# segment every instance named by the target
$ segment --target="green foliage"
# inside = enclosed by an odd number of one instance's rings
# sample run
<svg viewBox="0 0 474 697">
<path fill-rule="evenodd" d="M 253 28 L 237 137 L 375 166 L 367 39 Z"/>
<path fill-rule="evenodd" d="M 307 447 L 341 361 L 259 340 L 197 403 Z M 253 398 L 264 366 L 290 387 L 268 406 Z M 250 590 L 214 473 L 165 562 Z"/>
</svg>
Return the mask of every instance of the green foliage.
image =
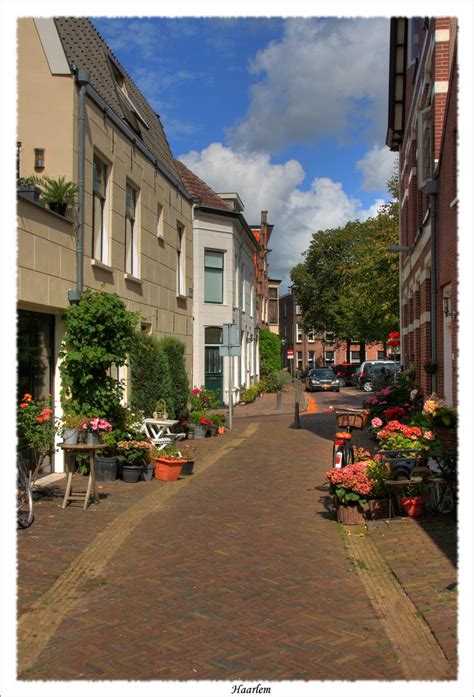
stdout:
<svg viewBox="0 0 474 697">
<path fill-rule="evenodd" d="M 186 418 L 188 414 L 188 410 L 187 406 L 189 397 L 189 381 L 186 369 L 185 356 L 185 344 L 175 337 L 168 336 L 162 339 L 158 342 L 163 349 L 167 357 L 172 384 L 172 401 L 175 418 L 180 420 Z"/>
<path fill-rule="evenodd" d="M 203 412 L 210 409 L 216 409 L 220 407 L 221 403 L 217 392 L 206 388 L 205 386 L 201 386 L 201 388 L 195 388 L 191 391 L 190 398 L 191 411 L 198 411 Z"/>
<path fill-rule="evenodd" d="M 273 372 L 281 369 L 281 342 L 280 337 L 267 329 L 263 329 L 260 333 L 259 338 L 260 360 L 260 372 L 261 376 L 265 376 Z"/>
<path fill-rule="evenodd" d="M 34 482 L 46 456 L 52 456 L 54 449 L 54 444 L 55 436 L 58 430 L 58 423 L 54 416 L 52 405 L 52 401 L 50 397 L 42 400 L 34 400 L 30 394 L 25 394 L 17 409 L 17 424 L 19 441 L 25 443 L 28 448 L 33 452 L 35 461 L 32 476 L 32 481 Z"/>
<path fill-rule="evenodd" d="M 23 188 L 37 186 L 41 183 L 41 178 L 34 175 L 29 175 L 31 176 L 21 177 L 17 179 L 17 188 Z"/>
<path fill-rule="evenodd" d="M 117 442 L 117 462 L 121 465 L 136 466 L 138 465 L 144 467 L 150 461 L 151 453 L 153 447 L 150 442 L 134 440 L 125 440 Z"/>
<path fill-rule="evenodd" d="M 285 386 L 291 382 L 291 376 L 287 371 L 283 370 L 278 370 L 269 374 L 263 378 L 261 382 L 263 385 L 266 392 L 273 393 L 282 390 Z"/>
<path fill-rule="evenodd" d="M 241 401 L 246 403 L 250 403 L 254 401 L 259 394 L 259 387 L 256 385 L 250 385 L 252 386 L 242 388 L 241 395 Z"/>
<path fill-rule="evenodd" d="M 165 400 L 170 418 L 174 416 L 172 392 L 172 383 L 167 355 L 161 343 L 151 336 L 142 332 L 137 332 L 135 337 L 130 355 L 131 381 L 131 391 L 130 404 L 132 409 L 140 410 L 147 417 L 152 417 L 158 400 Z"/>
<path fill-rule="evenodd" d="M 72 182 L 66 181 L 64 175 L 56 179 L 46 176 L 38 179 L 38 182 L 42 190 L 41 201 L 49 206 L 53 205 L 63 205 L 67 207 L 74 207 L 76 204 L 76 196 L 78 192 L 78 187 Z"/>
<path fill-rule="evenodd" d="M 389 332 L 397 329 L 399 312 L 398 303 L 398 257 L 387 252 L 387 245 L 398 243 L 398 206 L 395 201 L 382 207 L 377 216 L 366 221 L 351 221 L 343 227 L 319 231 L 314 233 L 303 262 L 292 269 L 291 276 L 295 293 L 303 313 L 303 325 L 306 330 L 331 331 L 340 337 L 351 337 L 370 342 L 385 342 Z"/>
<path fill-rule="evenodd" d="M 367 467 L 366 472 L 367 476 L 372 483 L 372 489 L 370 497 L 375 499 L 386 498 L 389 494 L 389 489 L 386 482 L 391 479 L 391 472 L 389 464 L 381 459 L 367 460 Z"/>
<path fill-rule="evenodd" d="M 60 368 L 62 383 L 61 393 L 66 414 L 79 414 L 85 416 L 105 418 L 113 424 L 120 423 L 123 419 L 123 408 L 120 403 L 124 387 L 108 374 L 111 365 L 122 366 L 126 364 L 127 356 L 133 345 L 138 314 L 127 311 L 119 295 L 96 292 L 86 290 L 79 304 L 68 308 L 65 315 L 66 330 L 59 356 L 63 359 Z"/>
</svg>

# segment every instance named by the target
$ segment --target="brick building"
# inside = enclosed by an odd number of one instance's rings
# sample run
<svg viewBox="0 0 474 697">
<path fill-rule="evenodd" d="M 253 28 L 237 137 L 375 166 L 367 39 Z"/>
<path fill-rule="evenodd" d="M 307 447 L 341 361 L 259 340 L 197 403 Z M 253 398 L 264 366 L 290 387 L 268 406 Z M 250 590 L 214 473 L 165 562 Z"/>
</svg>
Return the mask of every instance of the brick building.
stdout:
<svg viewBox="0 0 474 697">
<path fill-rule="evenodd" d="M 389 102 L 387 144 L 391 150 L 399 153 L 400 199 L 400 246 L 401 358 L 403 365 L 415 365 L 417 381 L 425 392 L 435 391 L 446 398 L 449 404 L 456 404 L 457 356 L 457 197 L 456 174 L 457 114 L 457 24 L 455 18 L 439 17 L 435 18 L 395 18 L 391 20 L 390 49 Z M 424 366 L 429 363 L 433 368 L 429 374 Z"/>
<path fill-rule="evenodd" d="M 295 296 L 290 292 L 280 297 L 280 310 L 279 315 L 280 336 L 282 340 L 282 364 L 284 368 L 289 368 L 291 372 L 301 370 L 305 371 L 313 367 L 321 367 L 335 365 L 346 362 L 346 342 L 337 339 L 332 332 L 326 332 L 322 335 L 315 332 L 304 332 L 302 324 L 303 320 L 300 307 L 296 301 Z M 386 357 L 383 346 L 379 344 L 366 344 L 366 360 L 382 359 Z M 355 342 L 350 345 L 350 363 L 360 363 L 360 344 Z M 294 360 L 288 360 L 288 349 L 293 350 L 294 354 Z"/>
<path fill-rule="evenodd" d="M 258 316 L 258 325 L 260 329 L 269 329 L 269 290 L 268 267 L 268 259 L 269 249 L 268 245 L 274 226 L 267 222 L 268 212 L 262 210 L 260 225 L 250 225 L 253 235 L 259 244 L 259 248 L 254 257 L 256 285 L 256 293 Z"/>
</svg>

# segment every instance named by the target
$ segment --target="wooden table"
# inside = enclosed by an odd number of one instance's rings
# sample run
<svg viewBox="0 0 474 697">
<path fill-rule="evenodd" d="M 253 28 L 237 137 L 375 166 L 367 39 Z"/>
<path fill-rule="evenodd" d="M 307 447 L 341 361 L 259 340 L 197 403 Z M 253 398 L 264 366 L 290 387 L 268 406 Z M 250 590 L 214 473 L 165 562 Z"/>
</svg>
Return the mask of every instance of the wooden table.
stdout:
<svg viewBox="0 0 474 697">
<path fill-rule="evenodd" d="M 100 503 L 97 491 L 95 473 L 95 461 L 94 456 L 96 450 L 103 449 L 104 445 L 79 444 L 73 445 L 61 443 L 60 446 L 65 453 L 66 488 L 62 506 L 63 510 L 71 500 L 84 500 L 83 510 L 87 510 L 88 505 L 91 495 L 96 503 Z M 89 454 L 89 458 L 90 470 L 86 492 L 79 492 L 75 494 L 72 491 L 73 466 L 71 461 L 74 454 Z"/>
</svg>

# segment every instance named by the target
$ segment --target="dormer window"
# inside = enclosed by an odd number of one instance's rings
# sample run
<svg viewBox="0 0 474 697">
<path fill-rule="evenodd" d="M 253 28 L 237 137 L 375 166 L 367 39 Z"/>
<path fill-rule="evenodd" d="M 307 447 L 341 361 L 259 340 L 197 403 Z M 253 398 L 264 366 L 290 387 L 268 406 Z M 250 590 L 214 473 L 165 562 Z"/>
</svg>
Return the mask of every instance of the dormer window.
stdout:
<svg viewBox="0 0 474 697">
<path fill-rule="evenodd" d="M 125 119 L 137 134 L 141 136 L 140 125 L 144 126 L 148 130 L 149 126 L 144 118 L 132 100 L 129 96 L 124 74 L 121 71 L 118 66 L 112 58 L 108 56 L 110 68 L 115 82 L 117 94 Z"/>
</svg>

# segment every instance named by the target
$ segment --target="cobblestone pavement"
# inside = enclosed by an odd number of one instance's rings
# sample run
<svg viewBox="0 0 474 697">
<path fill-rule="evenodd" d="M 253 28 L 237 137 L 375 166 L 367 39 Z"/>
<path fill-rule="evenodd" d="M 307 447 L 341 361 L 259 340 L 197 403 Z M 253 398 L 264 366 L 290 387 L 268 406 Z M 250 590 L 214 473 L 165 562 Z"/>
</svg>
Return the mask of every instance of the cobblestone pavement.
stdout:
<svg viewBox="0 0 474 697">
<path fill-rule="evenodd" d="M 292 418 L 288 415 L 236 419 L 235 428 L 224 436 L 190 443 L 199 458 L 195 474 L 176 483 L 146 482 L 128 486 L 121 482 L 103 483 L 103 502 L 85 512 L 74 506 L 60 510 L 58 497 L 42 501 L 33 527 L 19 534 L 19 597 L 20 627 L 27 627 L 20 640 L 21 679 L 107 679 L 348 680 L 401 679 L 405 677 L 394 647 L 361 582 L 329 507 L 323 472 L 329 466 L 334 419 L 330 414 L 303 414 L 300 430 L 290 428 Z M 370 534 L 380 552 L 397 566 L 400 579 L 403 575 L 404 559 L 378 531 Z M 321 395 L 320 412 L 326 404 L 358 400 L 359 396 Z M 420 544 L 419 525 L 400 524 L 397 529 L 413 531 L 411 550 Z M 407 572 L 406 583 L 416 590 L 416 578 Z M 36 650 L 30 635 L 39 626 Z M 54 587 L 67 589 L 55 598 Z M 438 562 L 427 559 L 433 570 Z M 434 556 L 440 548 L 433 544 Z M 440 573 L 448 575 L 447 565 Z"/>
</svg>

